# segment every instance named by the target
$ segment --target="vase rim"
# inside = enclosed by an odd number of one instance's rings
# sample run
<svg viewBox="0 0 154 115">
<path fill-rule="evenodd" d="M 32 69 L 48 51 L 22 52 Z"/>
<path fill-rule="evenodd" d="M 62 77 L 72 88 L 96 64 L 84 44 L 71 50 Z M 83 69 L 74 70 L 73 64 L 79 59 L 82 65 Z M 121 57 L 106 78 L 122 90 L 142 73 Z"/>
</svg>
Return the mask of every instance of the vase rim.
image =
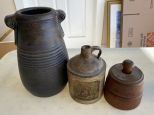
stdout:
<svg viewBox="0 0 154 115">
<path fill-rule="evenodd" d="M 47 19 L 56 18 L 57 14 L 56 10 L 52 9 L 54 8 L 46 7 L 28 7 L 30 8 L 25 8 L 17 11 L 15 15 L 16 15 L 17 20 L 43 20 Z"/>
</svg>

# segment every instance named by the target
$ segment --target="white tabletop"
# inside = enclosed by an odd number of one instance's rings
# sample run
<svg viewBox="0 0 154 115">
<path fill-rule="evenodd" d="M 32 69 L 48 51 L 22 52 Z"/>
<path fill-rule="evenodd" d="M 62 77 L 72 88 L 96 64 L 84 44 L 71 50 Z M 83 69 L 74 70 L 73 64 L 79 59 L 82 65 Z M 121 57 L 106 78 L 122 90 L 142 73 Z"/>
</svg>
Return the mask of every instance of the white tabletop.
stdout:
<svg viewBox="0 0 154 115">
<path fill-rule="evenodd" d="M 113 65 L 121 62 L 125 59 L 129 59 L 133 60 L 136 65 L 142 70 L 145 76 L 144 83 L 145 81 L 144 88 L 144 92 L 142 100 L 140 106 L 133 110 L 127 111 L 118 110 L 107 103 L 103 96 L 98 102 L 88 105 L 80 104 L 76 102 L 70 97 L 68 89 L 68 86 L 64 87 L 66 88 L 58 94 L 54 96 L 46 98 L 42 98 L 31 95 L 22 85 L 18 71 L 17 60 L 16 55 L 16 51 L 13 51 L 4 56 L 0 61 L 0 115 L 124 115 L 122 114 L 129 115 L 150 115 L 154 114 L 154 53 L 154 48 L 151 48 L 147 49 L 103 49 L 103 51 L 102 58 L 106 61 L 107 65 L 107 71 Z M 68 50 L 70 58 L 80 52 L 80 50 L 70 49 L 72 50 Z"/>
</svg>

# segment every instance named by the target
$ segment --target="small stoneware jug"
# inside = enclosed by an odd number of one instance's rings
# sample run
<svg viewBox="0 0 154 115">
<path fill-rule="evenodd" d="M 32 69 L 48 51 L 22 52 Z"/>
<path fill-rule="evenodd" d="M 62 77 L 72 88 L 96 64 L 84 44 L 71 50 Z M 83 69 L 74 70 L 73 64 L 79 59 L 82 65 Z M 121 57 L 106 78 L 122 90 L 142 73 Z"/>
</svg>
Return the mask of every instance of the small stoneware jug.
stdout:
<svg viewBox="0 0 154 115">
<path fill-rule="evenodd" d="M 14 14 L 6 16 L 5 18 L 5 22 L 7 26 L 15 30 L 15 43 L 17 47 L 18 64 L 20 76 L 23 83 L 27 90 L 31 92 L 34 95 L 42 97 L 46 97 L 54 95 L 61 91 L 63 89 L 67 82 L 67 64 L 68 56 L 67 52 L 63 38 L 64 34 L 62 28 L 60 24 L 65 18 L 65 13 L 61 10 L 55 10 L 51 8 L 45 7 L 31 7 L 33 8 L 28 8 L 22 9 L 18 11 Z"/>
<path fill-rule="evenodd" d="M 133 61 L 129 60 L 126 60 L 122 62 L 124 63 L 120 63 L 115 65 L 110 68 L 105 84 L 104 94 L 105 98 L 109 104 L 110 103 L 113 106 L 119 109 L 126 110 L 134 109 L 135 108 L 140 104 L 143 92 L 143 84 L 144 76 L 141 70 L 136 66 L 135 67 Z"/>
<path fill-rule="evenodd" d="M 102 52 L 100 48 L 97 46 L 92 46 L 86 45 L 81 48 L 81 54 L 77 55 L 69 60 L 67 67 L 69 83 L 69 90 L 71 97 L 75 100 L 80 103 L 87 104 L 93 103 L 97 101 L 101 98 L 103 91 L 104 81 L 105 77 L 106 65 L 105 61 L 100 57 Z M 97 56 L 92 53 L 95 51 L 97 50 L 99 51 Z"/>
</svg>

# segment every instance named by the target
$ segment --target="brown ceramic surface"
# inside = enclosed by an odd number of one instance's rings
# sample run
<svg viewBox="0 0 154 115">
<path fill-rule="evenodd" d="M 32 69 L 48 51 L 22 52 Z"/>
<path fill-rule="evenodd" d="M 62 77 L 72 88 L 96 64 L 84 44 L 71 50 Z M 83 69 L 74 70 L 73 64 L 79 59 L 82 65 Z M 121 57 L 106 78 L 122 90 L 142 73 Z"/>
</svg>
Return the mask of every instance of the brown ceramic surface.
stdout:
<svg viewBox="0 0 154 115">
<path fill-rule="evenodd" d="M 106 80 L 105 85 L 104 91 L 104 95 L 107 101 L 112 105 L 120 109 L 122 109 L 127 110 L 136 108 L 140 103 L 142 97 L 143 91 L 143 82 L 144 76 L 142 72 L 138 67 L 134 66 L 134 63 L 130 60 L 125 60 L 123 63 L 117 64 L 111 67 L 111 68 L 109 71 L 109 73 Z"/>
</svg>

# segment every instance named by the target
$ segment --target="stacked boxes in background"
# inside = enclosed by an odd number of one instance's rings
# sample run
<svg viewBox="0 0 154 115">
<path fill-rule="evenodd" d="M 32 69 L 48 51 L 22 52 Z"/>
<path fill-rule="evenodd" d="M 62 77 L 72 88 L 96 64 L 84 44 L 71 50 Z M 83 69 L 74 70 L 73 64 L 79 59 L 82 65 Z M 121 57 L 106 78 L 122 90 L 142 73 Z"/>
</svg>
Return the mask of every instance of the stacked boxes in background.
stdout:
<svg viewBox="0 0 154 115">
<path fill-rule="evenodd" d="M 154 45 L 154 0 L 123 0 L 123 7 L 122 32 L 122 47 L 153 47 Z"/>
</svg>

